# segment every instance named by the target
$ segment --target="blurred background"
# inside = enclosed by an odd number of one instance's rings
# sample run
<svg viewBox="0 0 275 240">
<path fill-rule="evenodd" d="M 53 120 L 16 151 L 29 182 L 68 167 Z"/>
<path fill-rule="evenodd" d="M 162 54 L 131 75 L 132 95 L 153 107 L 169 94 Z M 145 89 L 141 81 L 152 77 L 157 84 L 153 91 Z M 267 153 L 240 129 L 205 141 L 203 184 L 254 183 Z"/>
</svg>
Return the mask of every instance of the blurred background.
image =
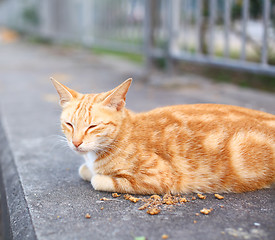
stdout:
<svg viewBox="0 0 275 240">
<path fill-rule="evenodd" d="M 1 33 L 0 40 L 5 41 L 12 41 L 18 34 L 27 36 L 29 40 L 50 43 L 75 44 L 91 48 L 94 52 L 116 54 L 124 56 L 136 62 L 143 63 L 149 71 L 154 66 L 169 71 L 174 71 L 179 69 L 184 72 L 191 71 L 209 76 L 218 81 L 233 81 L 240 85 L 255 87 L 275 92 L 275 0 L 121 0 L 0 0 L 0 19 Z"/>
</svg>

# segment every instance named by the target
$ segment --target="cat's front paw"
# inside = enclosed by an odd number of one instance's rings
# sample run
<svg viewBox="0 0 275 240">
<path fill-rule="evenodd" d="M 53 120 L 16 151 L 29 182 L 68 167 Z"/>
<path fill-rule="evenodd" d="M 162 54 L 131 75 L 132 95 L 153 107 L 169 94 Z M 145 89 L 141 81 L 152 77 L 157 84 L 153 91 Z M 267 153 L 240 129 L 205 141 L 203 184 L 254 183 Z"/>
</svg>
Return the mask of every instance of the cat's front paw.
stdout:
<svg viewBox="0 0 275 240">
<path fill-rule="evenodd" d="M 91 182 L 92 185 L 95 190 L 105 191 L 112 192 L 116 191 L 114 185 L 114 181 L 113 183 L 112 177 L 104 175 L 96 174 L 98 175 L 93 176 Z"/>
<path fill-rule="evenodd" d="M 91 171 L 89 169 L 86 164 L 82 164 L 79 169 L 79 174 L 82 179 L 86 181 L 91 181 L 92 177 Z"/>
</svg>

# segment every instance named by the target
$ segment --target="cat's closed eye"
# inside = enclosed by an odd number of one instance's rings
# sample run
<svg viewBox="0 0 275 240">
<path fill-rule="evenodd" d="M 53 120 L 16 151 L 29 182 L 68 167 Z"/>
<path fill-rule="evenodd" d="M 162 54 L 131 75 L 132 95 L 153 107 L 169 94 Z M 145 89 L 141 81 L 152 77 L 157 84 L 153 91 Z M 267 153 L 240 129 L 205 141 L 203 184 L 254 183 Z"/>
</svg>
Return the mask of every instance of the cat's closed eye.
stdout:
<svg viewBox="0 0 275 240">
<path fill-rule="evenodd" d="M 73 129 L 74 128 L 72 123 L 69 122 L 65 122 L 65 124 L 69 127 Z"/>
<path fill-rule="evenodd" d="M 98 125 L 94 124 L 93 124 L 89 126 L 86 131 L 88 133 L 92 132 Z"/>
</svg>

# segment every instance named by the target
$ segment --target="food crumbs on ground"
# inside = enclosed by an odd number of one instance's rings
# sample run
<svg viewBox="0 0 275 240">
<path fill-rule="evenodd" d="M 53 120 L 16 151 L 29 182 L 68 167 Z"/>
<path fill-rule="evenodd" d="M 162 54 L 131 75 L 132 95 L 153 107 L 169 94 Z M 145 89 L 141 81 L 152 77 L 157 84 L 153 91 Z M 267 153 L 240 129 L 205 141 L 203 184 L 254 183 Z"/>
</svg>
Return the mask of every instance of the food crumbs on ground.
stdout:
<svg viewBox="0 0 275 240">
<path fill-rule="evenodd" d="M 142 210 L 144 210 L 151 205 L 149 204 L 151 203 L 146 203 L 137 209 Z"/>
<path fill-rule="evenodd" d="M 199 193 L 197 194 L 198 198 L 202 199 L 206 199 L 206 196 L 203 195 Z"/>
<path fill-rule="evenodd" d="M 102 210 L 105 208 L 103 207 L 99 208 Z"/>
<path fill-rule="evenodd" d="M 214 194 L 215 197 L 220 200 L 223 199 L 224 199 L 224 197 L 218 194 Z"/>
<path fill-rule="evenodd" d="M 151 215 L 156 215 L 160 213 L 160 209 L 158 208 L 151 208 L 147 210 L 147 213 Z"/>
<path fill-rule="evenodd" d="M 204 209 L 200 210 L 201 213 L 207 215 L 214 209 L 210 208 L 212 209 L 202 208 Z"/>
<path fill-rule="evenodd" d="M 187 199 L 183 197 L 180 197 L 179 200 L 180 203 L 186 203 L 187 201 Z"/>
<path fill-rule="evenodd" d="M 140 199 L 140 198 L 133 197 L 132 195 L 126 194 L 124 196 L 125 199 L 135 203 L 141 200 Z"/>
<path fill-rule="evenodd" d="M 101 201 L 109 201 L 110 199 L 104 197 L 99 200 Z"/>
<path fill-rule="evenodd" d="M 174 203 L 172 199 L 168 198 L 169 199 L 164 199 L 163 202 L 164 204 L 171 205 Z"/>
<path fill-rule="evenodd" d="M 91 217 L 92 216 L 88 213 L 86 213 L 85 217 L 86 219 L 90 219 Z"/>
<path fill-rule="evenodd" d="M 168 239 L 169 236 L 165 234 L 163 234 L 162 237 L 162 239 Z"/>
<path fill-rule="evenodd" d="M 133 197 L 131 197 L 127 200 L 131 200 L 130 201 L 135 203 L 141 200 L 139 199 L 141 198 L 137 198 L 132 196 Z"/>
<path fill-rule="evenodd" d="M 117 193 L 112 193 L 112 197 L 115 198 L 119 197 L 122 196 Z"/>
<path fill-rule="evenodd" d="M 173 196 L 170 194 L 166 194 L 163 196 L 163 200 L 162 203 L 169 205 L 171 205 L 175 203 L 175 201 L 173 201 L 177 198 L 175 196 L 173 200 Z"/>
<path fill-rule="evenodd" d="M 149 198 L 151 199 L 156 200 L 161 200 L 161 197 L 158 195 L 153 195 Z"/>
<path fill-rule="evenodd" d="M 131 195 L 127 194 L 126 193 L 123 197 L 127 200 L 129 200 L 130 197 L 133 197 Z"/>
<path fill-rule="evenodd" d="M 184 203 L 189 202 L 191 201 L 187 199 L 179 194 L 173 195 L 169 193 L 162 196 L 156 194 L 152 195 L 148 198 L 144 197 L 142 198 L 138 198 L 133 196 L 129 194 L 125 194 L 123 195 L 124 199 L 128 200 L 135 203 L 139 201 L 141 201 L 145 203 L 139 207 L 138 210 L 146 210 L 147 208 L 147 213 L 151 215 L 155 215 L 159 213 L 162 210 L 171 210 L 171 207 L 174 208 L 174 206 L 179 206 Z M 212 209 L 203 208 L 200 212 L 200 213 L 195 213 L 196 216 L 199 216 L 200 214 L 201 213 L 207 215 L 214 209 L 210 208 Z M 198 192 L 197 197 L 201 199 L 205 199 L 207 197 L 206 196 L 199 193 Z M 117 197 L 118 193 L 113 193 L 112 195 L 113 197 Z M 196 196 L 192 196 L 191 200 L 197 200 Z M 215 194 L 215 197 L 222 197 L 221 199 L 224 197 L 217 194 Z M 110 200 L 112 199 L 108 199 L 104 198 L 100 200 Z M 222 208 L 225 206 L 221 205 L 220 207 Z"/>
</svg>

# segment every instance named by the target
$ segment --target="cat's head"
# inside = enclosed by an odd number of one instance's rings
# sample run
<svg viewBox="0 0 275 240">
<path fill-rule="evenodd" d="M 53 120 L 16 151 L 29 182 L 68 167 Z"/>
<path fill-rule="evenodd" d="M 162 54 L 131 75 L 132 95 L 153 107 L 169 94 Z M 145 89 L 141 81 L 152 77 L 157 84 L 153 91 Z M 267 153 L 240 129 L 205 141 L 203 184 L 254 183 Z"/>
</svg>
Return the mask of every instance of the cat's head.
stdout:
<svg viewBox="0 0 275 240">
<path fill-rule="evenodd" d="M 125 116 L 125 111 L 124 111 L 126 95 L 132 81 L 132 79 L 127 80 L 111 91 L 97 94 L 81 94 L 65 86 L 52 78 L 51 79 L 60 97 L 60 104 L 63 110 L 60 118 L 62 129 L 68 141 L 69 146 L 75 151 L 79 153 L 86 153 L 92 151 L 98 152 L 103 151 L 111 145 L 115 140 Z"/>
</svg>

